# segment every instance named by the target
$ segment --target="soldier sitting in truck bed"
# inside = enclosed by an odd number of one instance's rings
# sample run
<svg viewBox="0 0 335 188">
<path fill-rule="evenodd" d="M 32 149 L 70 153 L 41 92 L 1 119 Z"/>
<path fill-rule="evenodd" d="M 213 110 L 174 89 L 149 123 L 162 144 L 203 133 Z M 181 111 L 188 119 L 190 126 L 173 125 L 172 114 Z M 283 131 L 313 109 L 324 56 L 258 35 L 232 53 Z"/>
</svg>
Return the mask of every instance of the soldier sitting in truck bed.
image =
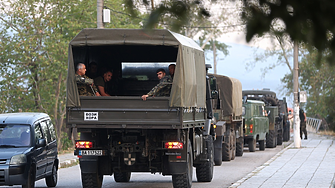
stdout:
<svg viewBox="0 0 335 188">
<path fill-rule="evenodd" d="M 77 84 L 78 90 L 80 96 L 100 96 L 100 95 L 96 87 L 93 82 L 93 79 L 90 78 L 85 75 L 86 71 L 86 67 L 83 63 L 79 63 L 76 68 L 77 69 L 76 72 L 75 76 Z"/>
<path fill-rule="evenodd" d="M 142 99 L 145 100 L 146 100 L 147 97 L 152 96 L 168 96 L 170 95 L 172 80 L 171 76 L 166 76 L 166 73 L 164 69 L 159 69 L 156 71 L 157 75 L 157 76 L 160 81 L 155 87 L 151 89 L 152 90 L 145 95 L 142 95 Z"/>
</svg>

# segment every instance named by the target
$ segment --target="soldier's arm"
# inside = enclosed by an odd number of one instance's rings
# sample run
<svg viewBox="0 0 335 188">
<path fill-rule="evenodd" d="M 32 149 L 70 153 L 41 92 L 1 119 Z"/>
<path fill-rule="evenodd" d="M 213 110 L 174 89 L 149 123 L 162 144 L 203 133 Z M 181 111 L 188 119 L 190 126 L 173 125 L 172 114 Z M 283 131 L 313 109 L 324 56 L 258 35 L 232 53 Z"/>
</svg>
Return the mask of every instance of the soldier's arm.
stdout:
<svg viewBox="0 0 335 188">
<path fill-rule="evenodd" d="M 147 95 L 149 96 L 153 96 L 157 95 L 158 92 L 163 88 L 170 84 L 171 84 L 171 79 L 167 77 L 163 77 L 165 78 L 161 78 L 164 80 L 160 80 L 162 81 L 154 87 Z"/>
<path fill-rule="evenodd" d="M 305 121 L 304 119 L 305 123 L 307 120 L 306 113 L 304 113 Z"/>
<path fill-rule="evenodd" d="M 77 83 L 81 83 L 84 84 L 89 85 L 93 84 L 93 79 L 91 79 L 87 77 L 85 78 L 79 75 L 76 75 L 76 81 Z"/>
<path fill-rule="evenodd" d="M 94 91 L 96 96 L 101 96 L 99 92 L 98 91 L 97 87 L 95 85 L 94 83 L 92 87 Z"/>
</svg>

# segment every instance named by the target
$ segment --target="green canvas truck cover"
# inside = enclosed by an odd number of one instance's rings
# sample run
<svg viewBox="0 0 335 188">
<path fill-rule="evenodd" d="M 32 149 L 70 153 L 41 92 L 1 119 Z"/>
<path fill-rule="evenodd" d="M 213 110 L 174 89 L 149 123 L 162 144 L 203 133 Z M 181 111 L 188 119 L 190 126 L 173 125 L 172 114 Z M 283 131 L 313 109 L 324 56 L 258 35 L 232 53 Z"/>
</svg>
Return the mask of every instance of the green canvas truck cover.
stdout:
<svg viewBox="0 0 335 188">
<path fill-rule="evenodd" d="M 68 56 L 67 94 L 67 101 L 66 105 L 68 108 L 75 107 L 80 107 L 80 102 L 75 79 L 75 69 L 72 48 L 75 46 L 93 46 L 114 45 L 118 46 L 123 45 L 130 45 L 134 46 L 138 45 L 169 46 L 174 46 L 178 47 L 178 52 L 176 62 L 176 66 L 174 78 L 170 96 L 169 107 L 190 107 L 205 108 L 206 92 L 205 94 L 206 82 L 206 74 L 204 53 L 197 43 L 191 39 L 168 30 L 159 30 L 157 29 L 146 32 L 140 29 L 84 29 L 69 43 Z M 151 54 L 143 50 L 143 53 L 148 53 L 148 57 Z"/>
<path fill-rule="evenodd" d="M 217 88 L 219 92 L 221 101 L 221 108 L 223 112 L 222 112 L 224 116 L 229 116 L 231 115 L 236 117 L 237 116 L 241 116 L 242 114 L 242 86 L 241 82 L 237 79 L 221 75 L 211 74 L 216 77 L 217 83 Z"/>
</svg>

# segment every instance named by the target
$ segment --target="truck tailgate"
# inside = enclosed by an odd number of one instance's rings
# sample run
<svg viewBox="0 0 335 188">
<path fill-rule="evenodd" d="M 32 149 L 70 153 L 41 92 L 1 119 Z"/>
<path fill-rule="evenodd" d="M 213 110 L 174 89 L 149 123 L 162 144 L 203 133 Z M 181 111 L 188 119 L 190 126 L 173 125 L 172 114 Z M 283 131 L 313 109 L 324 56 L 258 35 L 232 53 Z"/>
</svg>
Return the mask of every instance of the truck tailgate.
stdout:
<svg viewBox="0 0 335 188">
<path fill-rule="evenodd" d="M 182 122 L 179 108 L 169 108 L 169 97 L 162 97 L 150 98 L 144 102 L 140 96 L 132 97 L 118 97 L 114 96 L 106 97 L 94 97 L 80 96 L 81 108 L 67 108 L 67 127 L 86 128 L 154 128 L 161 129 L 181 127 Z"/>
</svg>

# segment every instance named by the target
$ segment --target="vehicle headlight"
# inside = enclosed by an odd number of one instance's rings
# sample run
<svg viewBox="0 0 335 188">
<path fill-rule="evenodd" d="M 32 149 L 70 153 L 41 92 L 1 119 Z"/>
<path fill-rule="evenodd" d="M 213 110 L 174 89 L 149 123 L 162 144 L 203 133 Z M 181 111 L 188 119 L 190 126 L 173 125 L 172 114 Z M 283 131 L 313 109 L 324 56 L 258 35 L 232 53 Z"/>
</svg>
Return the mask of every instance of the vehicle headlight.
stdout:
<svg viewBox="0 0 335 188">
<path fill-rule="evenodd" d="M 27 159 L 25 155 L 23 154 L 18 154 L 20 155 L 16 155 L 11 158 L 10 163 L 12 165 L 17 165 L 27 163 Z"/>
</svg>

